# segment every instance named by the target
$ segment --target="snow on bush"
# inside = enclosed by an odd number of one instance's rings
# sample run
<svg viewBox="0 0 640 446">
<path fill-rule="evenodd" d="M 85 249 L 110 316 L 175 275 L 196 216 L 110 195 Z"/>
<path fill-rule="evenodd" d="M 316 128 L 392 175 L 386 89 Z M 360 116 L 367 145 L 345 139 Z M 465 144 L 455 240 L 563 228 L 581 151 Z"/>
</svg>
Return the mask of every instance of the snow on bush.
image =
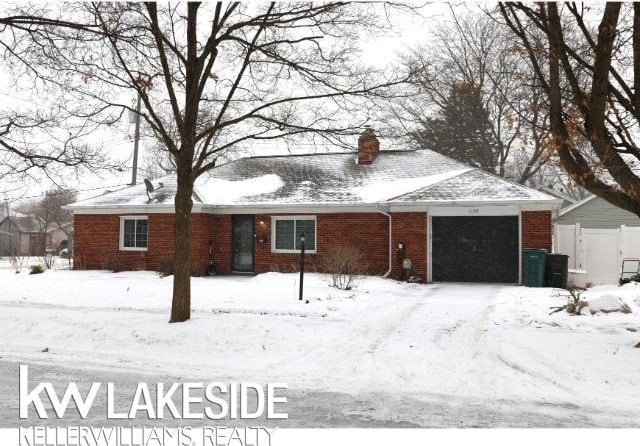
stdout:
<svg viewBox="0 0 640 446">
<path fill-rule="evenodd" d="M 631 307 L 619 296 L 612 294 L 597 295 L 586 299 L 582 295 L 587 291 L 567 290 L 561 290 L 554 295 L 557 297 L 566 297 L 568 301 L 565 305 L 559 306 L 553 306 L 549 308 L 553 310 L 550 315 L 561 311 L 565 311 L 572 315 L 594 315 L 600 313 L 612 313 L 617 312 L 627 314 L 632 313 Z"/>
<path fill-rule="evenodd" d="M 345 246 L 338 246 L 332 249 L 325 257 L 323 264 L 323 269 L 330 273 L 332 278 L 332 286 L 342 290 L 351 290 L 355 284 L 364 274 L 367 267 L 365 255 L 361 250 L 353 246 L 347 245 Z"/>
<path fill-rule="evenodd" d="M 588 308 L 591 314 L 619 312 L 626 314 L 628 314 L 632 312 L 630 307 L 619 297 L 612 294 L 609 294 L 596 298 L 588 300 Z"/>
</svg>

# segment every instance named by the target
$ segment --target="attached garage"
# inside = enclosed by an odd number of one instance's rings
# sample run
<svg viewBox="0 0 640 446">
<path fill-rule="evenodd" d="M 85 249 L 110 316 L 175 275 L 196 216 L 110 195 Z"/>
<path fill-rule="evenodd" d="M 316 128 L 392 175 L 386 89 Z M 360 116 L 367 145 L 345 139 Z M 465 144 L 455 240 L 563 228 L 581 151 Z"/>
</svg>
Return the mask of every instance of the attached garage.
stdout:
<svg viewBox="0 0 640 446">
<path fill-rule="evenodd" d="M 518 283 L 520 278 L 520 240 L 519 217 L 515 215 L 487 216 L 456 216 L 431 216 L 431 277 L 434 282 Z"/>
</svg>

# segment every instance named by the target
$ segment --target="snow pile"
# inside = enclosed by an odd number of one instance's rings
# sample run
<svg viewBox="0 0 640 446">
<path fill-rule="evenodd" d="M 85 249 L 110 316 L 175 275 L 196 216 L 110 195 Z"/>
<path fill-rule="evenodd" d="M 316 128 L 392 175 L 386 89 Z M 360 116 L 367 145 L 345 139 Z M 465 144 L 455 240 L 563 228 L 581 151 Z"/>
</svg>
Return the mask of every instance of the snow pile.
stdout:
<svg viewBox="0 0 640 446">
<path fill-rule="evenodd" d="M 627 314 L 632 312 L 629 306 L 619 297 L 611 294 L 607 294 L 597 298 L 591 299 L 588 302 L 588 308 L 591 314 L 602 313 L 608 313 L 619 312 Z"/>
<path fill-rule="evenodd" d="M 447 172 L 431 175 L 412 178 L 407 178 L 391 181 L 388 180 L 368 183 L 362 186 L 354 187 L 351 191 L 354 195 L 358 196 L 365 202 L 377 202 L 389 200 L 396 197 L 425 188 L 473 170 L 469 168 L 452 170 Z"/>
<path fill-rule="evenodd" d="M 640 313 L 633 307 L 633 312 L 627 314 L 618 312 L 585 316 L 574 316 L 563 311 L 550 315 L 551 308 L 566 303 L 567 297 L 558 294 L 556 289 L 542 288 L 511 287 L 502 289 L 493 303 L 494 307 L 490 321 L 501 329 L 493 332 L 492 343 L 501 362 L 520 372 L 516 379 L 521 390 L 528 388 L 542 398 L 557 397 L 581 406 L 581 414 L 585 406 L 630 410 L 640 410 L 640 376 L 637 372 L 640 368 L 640 354 L 635 346 L 640 339 Z M 593 303 L 616 288 L 616 295 L 630 306 L 640 293 L 640 287 L 597 287 L 598 289 L 586 291 L 581 297 Z M 495 374 L 499 369 L 488 373 Z"/>
<path fill-rule="evenodd" d="M 235 181 L 226 180 L 208 176 L 203 176 L 196 181 L 196 192 L 203 202 L 214 204 L 231 204 L 240 198 L 250 196 L 275 192 L 284 185 L 283 181 L 278 175 L 272 174 L 268 174 L 262 176 L 251 178 L 245 180 Z"/>
</svg>

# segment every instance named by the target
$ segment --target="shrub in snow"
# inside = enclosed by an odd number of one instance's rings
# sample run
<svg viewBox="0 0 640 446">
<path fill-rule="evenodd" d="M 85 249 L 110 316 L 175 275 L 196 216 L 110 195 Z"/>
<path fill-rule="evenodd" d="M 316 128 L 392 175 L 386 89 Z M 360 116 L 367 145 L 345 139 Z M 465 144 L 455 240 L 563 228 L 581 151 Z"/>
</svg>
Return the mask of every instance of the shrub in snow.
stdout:
<svg viewBox="0 0 640 446">
<path fill-rule="evenodd" d="M 631 309 L 623 300 L 618 297 L 614 295 L 605 295 L 598 298 L 590 299 L 588 303 L 589 310 L 591 314 L 602 313 L 620 312 L 626 314 L 631 313 Z"/>
<path fill-rule="evenodd" d="M 79 251 L 80 250 L 75 249 L 73 255 L 73 259 L 71 262 L 71 255 L 70 258 L 70 265 L 73 264 L 74 269 L 79 270 L 86 270 L 86 258 L 83 252 Z"/>
<path fill-rule="evenodd" d="M 29 274 L 40 274 L 44 272 L 44 268 L 42 265 L 38 264 L 35 264 L 30 266 L 30 270 Z"/>
<path fill-rule="evenodd" d="M 119 261 L 115 259 L 110 258 L 105 261 L 104 265 L 104 269 L 108 270 L 115 273 L 119 272 L 123 270 L 122 266 Z"/>
<path fill-rule="evenodd" d="M 554 310 L 550 314 L 556 313 L 564 310 L 573 315 L 593 315 L 599 313 L 604 313 L 619 312 L 627 314 L 632 312 L 630 307 L 620 298 L 614 295 L 607 295 L 591 299 L 587 301 L 581 298 L 583 291 L 578 292 L 574 290 L 567 290 L 569 295 L 558 293 L 555 296 L 563 296 L 568 298 L 567 304 L 555 307 L 549 307 Z"/>
<path fill-rule="evenodd" d="M 350 290 L 358 279 L 364 274 L 367 268 L 364 255 L 362 251 L 355 246 L 339 246 L 332 249 L 325 257 L 322 263 L 322 269 L 332 275 L 332 286 L 342 290 Z"/>
<path fill-rule="evenodd" d="M 584 314 L 584 310 L 588 303 L 580 297 L 585 290 L 579 291 L 572 289 L 567 290 L 562 290 L 556 293 L 556 297 L 565 297 L 569 300 L 565 305 L 554 307 L 549 307 L 553 310 L 548 314 L 553 314 L 565 310 L 570 314 L 575 315 L 579 315 Z"/>
<path fill-rule="evenodd" d="M 21 272 L 24 262 L 24 256 L 11 256 L 10 259 L 10 263 L 16 274 L 20 272 Z"/>
<path fill-rule="evenodd" d="M 166 257 L 167 258 L 162 258 L 159 263 L 158 271 L 157 271 L 160 276 L 163 277 L 169 276 L 174 274 L 174 261 L 172 258 Z"/>
<path fill-rule="evenodd" d="M 52 269 L 54 265 L 55 261 L 55 259 L 53 255 L 49 252 L 48 251 L 45 255 L 40 257 L 39 260 L 46 268 L 47 269 Z"/>
</svg>

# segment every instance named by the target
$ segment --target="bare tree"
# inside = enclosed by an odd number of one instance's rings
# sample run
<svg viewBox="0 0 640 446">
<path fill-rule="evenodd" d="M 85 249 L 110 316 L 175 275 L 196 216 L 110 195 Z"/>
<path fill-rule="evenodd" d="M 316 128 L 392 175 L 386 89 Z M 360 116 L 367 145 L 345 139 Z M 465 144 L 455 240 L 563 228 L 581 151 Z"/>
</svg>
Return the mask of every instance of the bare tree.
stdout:
<svg viewBox="0 0 640 446">
<path fill-rule="evenodd" d="M 558 155 L 562 166 L 574 182 L 607 201 L 640 216 L 640 178 L 638 168 L 640 149 L 637 143 L 640 115 L 640 5 L 615 3 L 589 6 L 575 4 L 541 3 L 534 5 L 515 3 L 503 3 L 498 7 L 507 25 L 520 41 L 530 60 L 535 74 L 548 99 L 553 149 Z M 544 35 L 544 39 L 539 45 L 533 35 Z"/>
<path fill-rule="evenodd" d="M 23 110 L 17 111 L 7 107 L 0 111 L 0 179 L 20 181 L 32 173 L 45 175 L 57 181 L 61 176 L 60 169 L 68 168 L 67 171 L 78 171 L 84 169 L 94 170 L 110 166 L 108 160 L 100 146 L 88 144 L 83 138 L 89 133 L 84 125 L 66 125 L 56 109 L 51 110 L 44 114 L 37 110 L 27 111 Z"/>
<path fill-rule="evenodd" d="M 19 38 L 6 50 L 44 84 L 57 86 L 82 103 L 67 103 L 69 110 L 93 122 L 116 121 L 125 110 L 132 110 L 127 92 L 134 92 L 142 101 L 141 118 L 170 155 L 176 168 L 177 190 L 175 201 L 175 266 L 171 322 L 181 322 L 190 318 L 190 264 L 189 240 L 194 180 L 215 166 L 220 155 L 233 148 L 256 141 L 274 140 L 314 132 L 330 139 L 335 135 L 350 134 L 367 120 L 367 104 L 354 98 L 385 96 L 389 88 L 404 81 L 400 76 L 386 77 L 372 69 L 359 67 L 357 40 L 361 32 L 379 28 L 383 24 L 376 14 L 377 8 L 390 8 L 385 5 L 334 3 L 188 3 L 162 6 L 150 3 L 98 3 L 64 4 L 57 9 L 33 7 L 18 11 L 3 20 Z M 338 110 L 355 110 L 347 120 Z M 71 17 L 72 23 L 61 21 L 61 17 Z"/>
<path fill-rule="evenodd" d="M 482 146 L 485 154 L 477 154 L 474 158 L 486 160 L 482 167 L 489 171 L 522 183 L 529 181 L 542 169 L 548 159 L 545 149 L 547 106 L 541 91 L 535 87 L 527 58 L 515 48 L 513 37 L 489 16 L 482 13 L 459 15 L 451 8 L 450 21 L 439 26 L 429 35 L 428 43 L 412 51 L 404 60 L 404 64 L 415 73 L 412 83 L 415 95 L 409 100 L 403 99 L 395 109 L 400 125 L 404 126 L 417 146 L 429 147 L 430 141 L 426 141 L 421 137 L 430 133 L 434 124 L 433 116 L 440 115 L 450 107 L 450 92 L 461 87 L 477 92 L 481 104 L 477 107 L 487 111 L 482 113 L 476 113 L 476 127 L 487 129 Z M 468 125 L 469 116 L 465 116 L 463 125 Z"/>
</svg>

